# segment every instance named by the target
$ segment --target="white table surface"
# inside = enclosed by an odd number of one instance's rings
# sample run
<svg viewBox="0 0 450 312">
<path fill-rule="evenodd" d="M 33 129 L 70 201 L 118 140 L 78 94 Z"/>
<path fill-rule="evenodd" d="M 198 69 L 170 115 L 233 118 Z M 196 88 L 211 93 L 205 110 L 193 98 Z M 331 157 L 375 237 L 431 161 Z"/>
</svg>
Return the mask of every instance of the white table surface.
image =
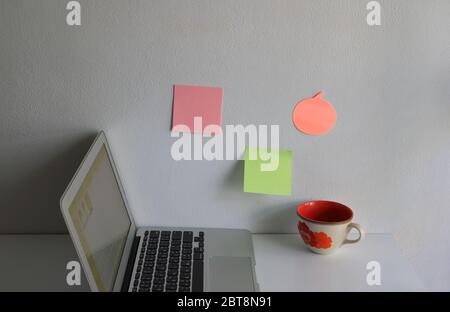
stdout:
<svg viewBox="0 0 450 312">
<path fill-rule="evenodd" d="M 262 291 L 396 291 L 423 290 L 421 283 L 414 272 L 400 253 L 392 236 L 388 234 L 375 234 L 367 235 L 364 241 L 354 245 L 344 246 L 335 254 L 326 256 L 313 254 L 304 247 L 297 234 L 261 234 L 253 236 L 256 259 L 256 268 L 258 282 Z M 69 287 L 66 283 L 66 264 L 70 261 L 78 259 L 69 235 L 0 235 L 0 291 L 84 291 L 89 290 L 86 279 L 82 276 L 82 285 Z M 382 286 L 368 286 L 366 282 L 366 263 L 372 260 L 377 260 L 381 265 Z"/>
<path fill-rule="evenodd" d="M 0 235 L 0 291 L 90 291 L 87 281 L 82 275 L 81 286 L 68 286 L 66 282 L 66 276 L 69 271 L 65 269 L 68 262 L 74 260 L 79 260 L 69 235 Z"/>
<path fill-rule="evenodd" d="M 388 234 L 367 234 L 365 239 L 355 244 L 342 246 L 336 253 L 329 255 L 321 255 L 315 254 L 308 250 L 301 240 L 298 234 L 270 234 L 266 235 L 254 235 L 253 239 L 256 257 L 256 272 L 261 291 L 423 291 L 424 289 L 421 282 L 412 268 L 401 254 L 392 235 Z M 366 281 L 367 274 L 371 271 L 366 269 L 367 263 L 374 260 L 380 264 L 381 285 L 369 286 Z"/>
</svg>

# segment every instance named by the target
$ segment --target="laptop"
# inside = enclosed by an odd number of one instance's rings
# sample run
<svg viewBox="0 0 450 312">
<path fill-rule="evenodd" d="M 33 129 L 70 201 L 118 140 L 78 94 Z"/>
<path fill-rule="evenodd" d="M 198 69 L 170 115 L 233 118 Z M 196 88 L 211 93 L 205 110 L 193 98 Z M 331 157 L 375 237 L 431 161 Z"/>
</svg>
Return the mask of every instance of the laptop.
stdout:
<svg viewBox="0 0 450 312">
<path fill-rule="evenodd" d="M 101 132 L 95 140 L 61 199 L 61 210 L 90 287 L 92 291 L 170 292 L 239 291 L 251 292 L 259 290 L 255 273 L 255 261 L 250 231 L 239 229 L 188 228 L 149 226 L 137 227 L 125 195 L 105 134 Z M 152 224 L 158 224 L 156 215 Z"/>
</svg>

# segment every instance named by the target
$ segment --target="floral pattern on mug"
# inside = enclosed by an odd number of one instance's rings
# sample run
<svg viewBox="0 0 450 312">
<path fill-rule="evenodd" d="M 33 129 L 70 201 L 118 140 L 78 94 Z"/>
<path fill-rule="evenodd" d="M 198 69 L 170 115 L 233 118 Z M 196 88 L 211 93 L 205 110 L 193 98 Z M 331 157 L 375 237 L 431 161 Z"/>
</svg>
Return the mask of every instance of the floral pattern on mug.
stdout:
<svg viewBox="0 0 450 312">
<path fill-rule="evenodd" d="M 332 245 L 332 239 L 326 233 L 322 232 L 312 232 L 306 224 L 306 223 L 299 221 L 298 224 L 298 229 L 303 240 L 306 244 L 316 248 L 320 248 L 325 249 L 330 248 Z"/>
</svg>

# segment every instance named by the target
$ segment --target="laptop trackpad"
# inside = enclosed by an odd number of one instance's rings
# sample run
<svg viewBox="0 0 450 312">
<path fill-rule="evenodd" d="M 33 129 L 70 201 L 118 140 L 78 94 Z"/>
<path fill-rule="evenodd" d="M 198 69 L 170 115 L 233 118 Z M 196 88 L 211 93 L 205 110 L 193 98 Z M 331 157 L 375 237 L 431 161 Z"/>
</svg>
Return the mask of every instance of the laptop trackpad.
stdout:
<svg viewBox="0 0 450 312">
<path fill-rule="evenodd" d="M 247 257 L 233 257 L 217 256 L 209 258 L 209 291 L 218 292 L 227 292 L 231 291 L 242 292 L 251 292 L 255 291 L 254 286 L 252 268 L 251 258 Z"/>
</svg>

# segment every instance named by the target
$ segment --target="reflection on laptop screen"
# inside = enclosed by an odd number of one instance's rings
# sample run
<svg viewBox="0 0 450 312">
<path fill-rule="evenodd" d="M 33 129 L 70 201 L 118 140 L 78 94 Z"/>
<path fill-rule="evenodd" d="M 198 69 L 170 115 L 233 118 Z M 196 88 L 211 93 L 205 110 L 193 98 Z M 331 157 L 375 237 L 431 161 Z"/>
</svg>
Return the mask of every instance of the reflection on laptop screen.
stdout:
<svg viewBox="0 0 450 312">
<path fill-rule="evenodd" d="M 111 163 L 104 145 L 100 150 L 78 192 L 69 208 L 69 213 L 79 237 L 85 254 L 99 290 L 112 291 L 131 223 L 115 177 Z"/>
</svg>

